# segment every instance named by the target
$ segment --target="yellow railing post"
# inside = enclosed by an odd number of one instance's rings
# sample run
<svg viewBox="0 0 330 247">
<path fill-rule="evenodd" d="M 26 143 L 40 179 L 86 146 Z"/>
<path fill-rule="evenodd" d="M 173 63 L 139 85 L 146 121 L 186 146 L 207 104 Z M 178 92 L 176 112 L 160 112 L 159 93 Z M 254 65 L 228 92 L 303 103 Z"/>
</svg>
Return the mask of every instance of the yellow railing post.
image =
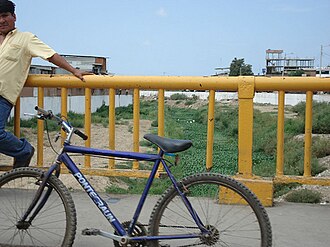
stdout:
<svg viewBox="0 0 330 247">
<path fill-rule="evenodd" d="M 85 147 L 91 147 L 91 90 L 90 88 L 86 88 L 85 91 L 85 133 L 88 137 L 88 138 L 85 142 Z M 91 160 L 89 155 L 85 155 L 85 168 L 90 168 L 91 166 Z"/>
<path fill-rule="evenodd" d="M 244 177 L 252 177 L 252 155 L 253 133 L 253 108 L 254 86 L 254 77 L 240 77 L 238 85 L 239 113 L 238 143 L 238 149 L 239 153 L 238 162 L 238 173 Z"/>
<path fill-rule="evenodd" d="M 43 149 L 44 127 L 44 121 L 42 120 L 38 120 L 37 122 L 38 130 L 42 130 L 37 132 L 37 165 L 38 167 L 42 167 L 43 165 Z M 38 103 L 37 103 L 39 107 L 44 108 L 44 88 L 40 87 L 38 87 Z"/>
<path fill-rule="evenodd" d="M 158 92 L 158 135 L 160 136 L 164 136 L 165 132 L 164 124 L 165 108 L 164 109 L 165 95 L 164 89 L 159 89 Z"/>
<path fill-rule="evenodd" d="M 62 87 L 61 90 L 61 116 L 65 118 L 67 118 L 68 100 L 68 88 Z M 66 137 L 66 133 L 62 130 L 61 131 L 61 142 L 62 146 Z M 62 166 L 63 167 L 64 167 L 63 163 Z"/>
<path fill-rule="evenodd" d="M 115 89 L 111 88 L 109 90 L 109 149 L 115 150 Z M 115 167 L 115 160 L 110 158 L 108 168 L 110 169 L 114 169 Z"/>
<path fill-rule="evenodd" d="M 134 94 L 133 101 L 133 151 L 135 152 L 139 152 L 139 131 L 140 113 L 140 92 L 138 88 L 135 88 L 133 94 Z M 133 170 L 137 170 L 139 169 L 139 165 L 138 161 L 134 161 L 133 164 Z"/>
<path fill-rule="evenodd" d="M 304 158 L 304 177 L 310 177 L 311 175 L 311 156 L 312 136 L 312 114 L 313 96 L 313 92 L 311 91 L 307 91 L 306 94 L 306 100 L 305 121 L 305 137 Z"/>
<path fill-rule="evenodd" d="M 206 157 L 206 169 L 210 171 L 213 165 L 212 163 L 213 159 L 213 153 L 214 133 L 214 123 L 215 119 L 214 118 L 215 98 L 215 90 L 210 90 L 209 93 L 208 115 L 207 137 Z"/>
<path fill-rule="evenodd" d="M 165 134 L 165 119 L 164 121 L 165 115 L 165 105 L 164 107 L 165 101 L 165 93 L 164 89 L 159 89 L 158 92 L 158 120 L 157 118 L 158 124 L 158 135 L 160 136 L 164 136 Z M 163 166 L 159 166 L 158 172 L 162 172 L 164 171 L 164 167 Z"/>
<path fill-rule="evenodd" d="M 284 173 L 284 116 L 285 96 L 285 92 L 283 91 L 279 91 L 278 96 L 278 113 L 277 132 L 277 150 L 276 169 L 276 176 L 282 176 Z"/>
<path fill-rule="evenodd" d="M 66 117 L 67 117 L 68 101 L 67 99 L 68 95 L 68 89 L 66 88 L 61 88 L 61 116 Z M 62 145 L 63 143 L 63 142 L 66 137 L 66 134 L 62 129 L 61 133 L 62 141 Z"/>
</svg>

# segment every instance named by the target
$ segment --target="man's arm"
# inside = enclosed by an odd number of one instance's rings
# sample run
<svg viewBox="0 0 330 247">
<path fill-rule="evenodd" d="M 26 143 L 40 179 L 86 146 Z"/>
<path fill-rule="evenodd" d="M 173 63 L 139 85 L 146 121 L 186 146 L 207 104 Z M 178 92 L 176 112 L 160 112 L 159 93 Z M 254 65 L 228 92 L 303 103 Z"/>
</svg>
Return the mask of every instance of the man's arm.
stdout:
<svg viewBox="0 0 330 247">
<path fill-rule="evenodd" d="M 73 67 L 62 57 L 57 53 L 55 53 L 52 57 L 48 58 L 48 61 L 56 65 L 61 68 L 66 70 L 71 73 L 78 78 L 83 81 L 85 81 L 83 77 L 85 75 L 91 74 L 91 73 L 80 71 L 80 70 Z"/>
</svg>

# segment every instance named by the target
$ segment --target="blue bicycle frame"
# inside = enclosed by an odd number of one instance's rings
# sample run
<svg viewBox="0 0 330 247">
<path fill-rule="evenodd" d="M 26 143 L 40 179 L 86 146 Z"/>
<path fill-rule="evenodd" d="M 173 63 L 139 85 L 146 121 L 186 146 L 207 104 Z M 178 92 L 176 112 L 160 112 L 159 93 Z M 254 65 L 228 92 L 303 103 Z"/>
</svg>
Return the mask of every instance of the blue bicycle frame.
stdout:
<svg viewBox="0 0 330 247">
<path fill-rule="evenodd" d="M 58 160 L 64 163 L 68 169 L 82 187 L 88 194 L 91 199 L 120 236 L 126 237 L 132 233 L 142 209 L 150 188 L 155 177 L 160 163 L 164 166 L 164 168 L 172 183 L 180 195 L 197 226 L 201 231 L 202 234 L 209 232 L 205 228 L 203 224 L 187 198 L 183 192 L 180 189 L 177 182 L 163 158 L 164 153 L 161 149 L 158 154 L 151 154 L 132 152 L 108 150 L 75 146 L 64 143 L 62 153 L 59 155 Z M 107 204 L 94 189 L 85 176 L 81 173 L 79 169 L 67 153 L 77 153 L 86 155 L 90 155 L 112 157 L 143 161 L 154 161 L 154 165 L 152 169 L 143 192 L 132 219 L 128 230 L 126 231 L 123 226 L 111 211 Z M 201 234 L 181 234 L 179 235 L 153 236 L 149 236 L 127 237 L 133 241 L 151 240 L 172 239 L 199 238 Z"/>
<path fill-rule="evenodd" d="M 39 113 L 38 118 L 43 120 L 46 119 L 55 119 L 67 133 L 67 137 L 64 142 L 63 147 L 56 161 L 40 179 L 41 182 L 38 190 L 29 207 L 21 218 L 21 222 L 27 222 L 31 223 L 45 204 L 51 193 L 53 188 L 46 185 L 49 178 L 55 171 L 55 176 L 59 177 L 61 164 L 64 163 L 67 168 L 72 174 L 104 216 L 113 227 L 118 235 L 98 230 L 97 234 L 119 241 L 124 244 L 130 241 L 146 241 L 151 240 L 174 239 L 201 238 L 200 237 L 211 232 L 205 227 L 183 191 L 179 187 L 178 183 L 172 174 L 169 168 L 163 158 L 164 152 L 161 148 L 158 154 L 150 154 L 134 152 L 109 150 L 70 145 L 70 140 L 73 133 L 78 135 L 85 141 L 88 137 L 77 129 L 73 128 L 70 124 L 59 117 L 53 115 L 51 111 L 47 111 L 37 106 L 35 108 Z M 155 162 L 151 171 L 145 187 L 127 231 L 111 211 L 107 204 L 94 189 L 85 176 L 81 172 L 74 162 L 70 157 L 68 153 L 91 155 L 102 157 L 122 158 L 132 160 Z M 196 228 L 200 229 L 200 233 L 192 234 L 165 235 L 161 236 L 139 236 L 129 237 L 133 232 L 153 181 L 155 177 L 160 164 L 162 164 L 167 174 L 190 214 L 196 224 Z M 28 216 L 29 220 L 27 221 Z"/>
</svg>

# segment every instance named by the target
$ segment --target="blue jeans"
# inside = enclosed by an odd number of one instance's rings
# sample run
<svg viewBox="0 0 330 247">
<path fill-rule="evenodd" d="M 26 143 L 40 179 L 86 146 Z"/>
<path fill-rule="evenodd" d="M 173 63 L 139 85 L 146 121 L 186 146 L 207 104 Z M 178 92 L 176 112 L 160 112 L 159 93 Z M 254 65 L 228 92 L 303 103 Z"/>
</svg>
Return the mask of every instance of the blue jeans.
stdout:
<svg viewBox="0 0 330 247">
<path fill-rule="evenodd" d="M 6 123 L 10 115 L 11 110 L 14 106 L 4 98 L 0 96 L 0 153 L 16 158 L 17 161 L 25 160 L 30 154 L 32 150 L 32 146 L 31 145 L 27 140 L 23 138 L 19 139 L 16 136 L 9 132 L 5 131 L 5 129 Z"/>
</svg>

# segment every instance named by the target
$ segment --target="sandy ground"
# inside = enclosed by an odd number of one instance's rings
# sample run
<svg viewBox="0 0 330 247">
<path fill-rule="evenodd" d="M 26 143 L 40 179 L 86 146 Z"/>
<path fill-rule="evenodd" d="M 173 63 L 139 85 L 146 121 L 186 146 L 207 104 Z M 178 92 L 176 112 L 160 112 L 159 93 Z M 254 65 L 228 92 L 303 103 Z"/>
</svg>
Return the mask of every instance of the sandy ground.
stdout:
<svg viewBox="0 0 330 247">
<path fill-rule="evenodd" d="M 133 128 L 132 121 L 124 121 L 124 124 L 116 124 L 116 141 L 115 146 L 117 150 L 126 151 L 133 151 L 133 134 L 132 132 Z M 91 147 L 107 149 L 108 147 L 108 128 L 104 127 L 100 124 L 92 124 L 92 132 Z M 97 191 L 104 192 L 107 186 L 118 183 L 117 179 L 99 176 L 90 176 L 86 176 Z M 44 166 L 50 166 L 54 161 L 57 156 L 51 148 L 47 136 L 46 131 L 44 134 Z M 70 174 L 61 174 L 61 179 L 69 189 L 77 190 L 81 190 L 81 186 L 77 182 Z M 139 132 L 140 140 L 143 140 L 143 135 L 150 132 L 151 122 L 150 120 L 140 120 L 140 127 Z M 35 148 L 37 145 L 36 130 L 32 134 L 30 129 L 22 129 L 23 135 L 27 138 Z M 102 159 L 91 157 L 91 166 L 97 168 L 108 166 L 108 159 Z M 61 144 L 60 140 L 54 143 L 55 136 L 57 135 L 57 132 L 50 132 L 50 139 L 55 150 L 59 152 Z M 13 164 L 13 159 L 4 155 L 0 154 L 0 160 L 2 164 Z M 77 157 L 72 157 L 75 163 L 82 167 L 84 163 L 84 156 L 75 156 Z M 75 135 L 72 140 L 72 145 L 84 145 L 84 141 Z M 32 159 L 31 164 L 33 167 L 37 160 L 37 156 L 36 153 Z M 147 151 L 146 147 L 140 147 L 140 151 Z"/>
</svg>

